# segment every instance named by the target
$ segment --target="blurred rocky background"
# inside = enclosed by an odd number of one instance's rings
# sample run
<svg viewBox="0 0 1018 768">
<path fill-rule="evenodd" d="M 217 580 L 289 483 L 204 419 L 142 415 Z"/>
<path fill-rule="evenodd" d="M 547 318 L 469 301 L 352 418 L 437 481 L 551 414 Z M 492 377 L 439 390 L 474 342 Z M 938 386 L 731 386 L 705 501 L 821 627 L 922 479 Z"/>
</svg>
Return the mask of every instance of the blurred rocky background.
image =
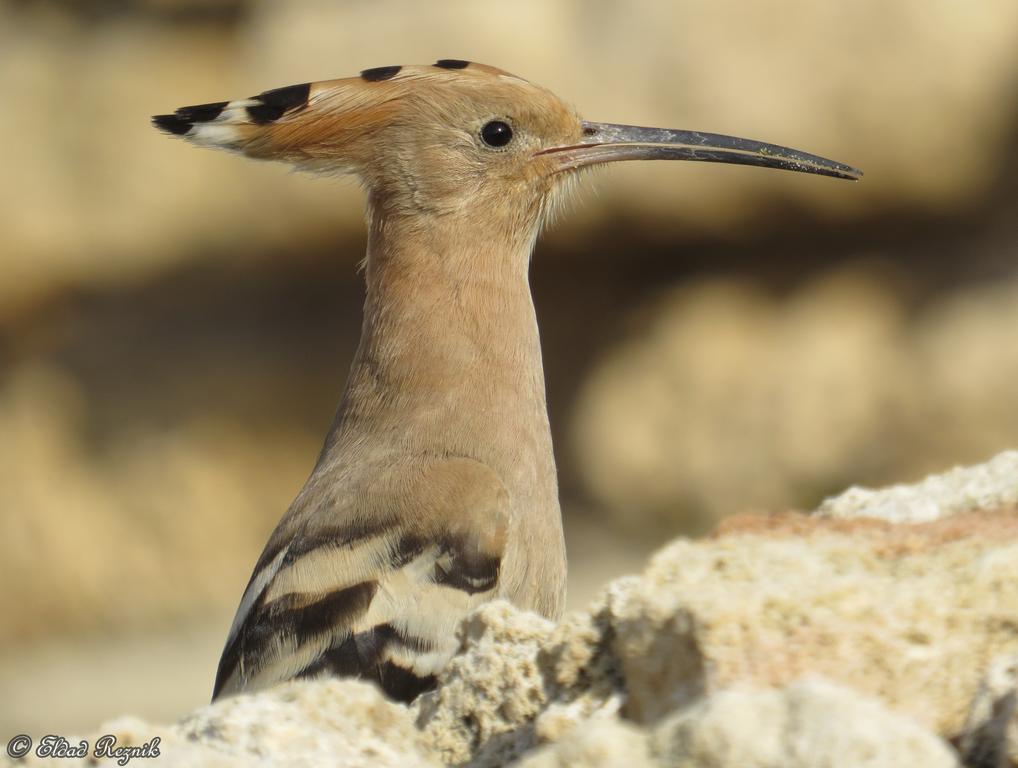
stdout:
<svg viewBox="0 0 1018 768">
<path fill-rule="evenodd" d="M 363 222 L 357 186 L 188 147 L 151 130 L 148 115 L 375 66 L 456 57 L 492 63 L 551 87 L 592 119 L 724 132 L 801 147 L 865 169 L 861 184 L 712 164 L 641 164 L 601 172 L 540 245 L 533 268 L 570 549 L 572 605 L 579 608 L 601 582 L 636 567 L 650 548 L 675 534 L 707 531 L 721 516 L 749 510 L 807 508 L 849 484 L 880 484 L 987 457 L 1018 442 L 1018 6 L 1011 0 L 966 5 L 947 0 L 850 3 L 525 0 L 509 3 L 290 0 L 0 0 L 0 436 L 0 735 L 86 729 L 118 712 L 168 719 L 207 699 L 225 630 L 264 540 L 309 471 L 335 407 L 359 329 Z"/>
</svg>

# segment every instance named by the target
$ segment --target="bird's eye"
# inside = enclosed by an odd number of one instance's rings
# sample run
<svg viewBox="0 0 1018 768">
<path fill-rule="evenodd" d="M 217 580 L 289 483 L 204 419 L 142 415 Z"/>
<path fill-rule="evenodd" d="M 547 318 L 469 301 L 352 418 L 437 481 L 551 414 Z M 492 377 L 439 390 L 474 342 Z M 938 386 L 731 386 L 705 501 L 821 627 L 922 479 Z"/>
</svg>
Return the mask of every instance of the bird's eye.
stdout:
<svg viewBox="0 0 1018 768">
<path fill-rule="evenodd" d="M 513 134 L 512 128 L 505 121 L 493 120 L 484 125 L 481 129 L 480 133 L 482 141 L 487 145 L 494 148 L 500 148 L 504 147 L 512 140 Z"/>
</svg>

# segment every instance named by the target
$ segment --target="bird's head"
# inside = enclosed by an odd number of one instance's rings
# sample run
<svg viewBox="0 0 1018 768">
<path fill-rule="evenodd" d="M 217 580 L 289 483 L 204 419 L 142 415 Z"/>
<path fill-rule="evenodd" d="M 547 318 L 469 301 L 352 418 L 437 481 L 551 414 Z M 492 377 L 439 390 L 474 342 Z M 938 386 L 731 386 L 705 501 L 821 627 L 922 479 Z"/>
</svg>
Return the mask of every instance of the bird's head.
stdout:
<svg viewBox="0 0 1018 768">
<path fill-rule="evenodd" d="M 846 165 L 785 147 L 715 134 L 587 122 L 550 91 L 496 68 L 459 60 L 440 60 L 433 65 L 380 67 L 363 71 L 359 77 L 304 84 L 272 90 L 247 99 L 188 107 L 152 119 L 157 127 L 200 144 L 233 150 L 255 158 L 281 160 L 312 171 L 356 174 L 367 188 L 373 205 L 393 215 L 438 216 L 482 214 L 487 217 L 539 222 L 557 190 L 580 169 L 610 162 L 637 159 L 676 159 L 745 164 L 855 179 L 862 173 Z"/>
</svg>

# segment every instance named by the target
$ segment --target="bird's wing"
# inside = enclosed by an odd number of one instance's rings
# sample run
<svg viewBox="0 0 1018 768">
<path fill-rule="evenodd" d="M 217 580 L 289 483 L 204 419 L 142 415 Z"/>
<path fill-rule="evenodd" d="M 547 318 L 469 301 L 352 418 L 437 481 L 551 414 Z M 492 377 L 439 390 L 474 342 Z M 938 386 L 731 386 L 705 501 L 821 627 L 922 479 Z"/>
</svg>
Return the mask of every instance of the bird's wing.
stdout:
<svg viewBox="0 0 1018 768">
<path fill-rule="evenodd" d="M 213 697 L 264 687 L 293 678 L 329 675 L 352 676 L 375 680 L 392 697 L 407 702 L 429 687 L 456 647 L 455 628 L 472 608 L 496 595 L 508 524 L 508 493 L 492 469 L 471 459 L 451 458 L 386 468 L 337 503 L 332 492 L 317 494 L 311 482 L 271 538 L 242 599 L 220 662 Z"/>
</svg>

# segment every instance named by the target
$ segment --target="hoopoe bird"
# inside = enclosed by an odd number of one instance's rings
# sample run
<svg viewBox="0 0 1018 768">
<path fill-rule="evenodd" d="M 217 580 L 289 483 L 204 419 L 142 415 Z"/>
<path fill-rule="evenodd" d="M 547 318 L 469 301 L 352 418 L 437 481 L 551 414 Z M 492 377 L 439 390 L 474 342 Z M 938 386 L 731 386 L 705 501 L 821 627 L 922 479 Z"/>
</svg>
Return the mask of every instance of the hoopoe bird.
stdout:
<svg viewBox="0 0 1018 768">
<path fill-rule="evenodd" d="M 231 150 L 253 158 L 280 160 L 313 172 L 355 174 L 367 192 L 366 297 L 361 338 L 338 411 L 310 478 L 271 535 L 242 596 L 220 660 L 212 699 L 292 679 L 334 675 L 372 679 L 392 698 L 408 702 L 430 687 L 457 647 L 456 629 L 462 617 L 484 601 L 501 598 L 555 620 L 564 611 L 566 559 L 538 330 L 528 279 L 529 263 L 539 231 L 563 191 L 582 169 L 617 161 L 651 159 L 736 163 L 857 180 L 858 169 L 790 148 L 717 134 L 588 122 L 550 91 L 494 67 L 460 60 L 441 60 L 432 65 L 375 67 L 355 77 L 278 88 L 247 99 L 186 107 L 152 118 L 156 127 L 202 146 Z"/>
</svg>

